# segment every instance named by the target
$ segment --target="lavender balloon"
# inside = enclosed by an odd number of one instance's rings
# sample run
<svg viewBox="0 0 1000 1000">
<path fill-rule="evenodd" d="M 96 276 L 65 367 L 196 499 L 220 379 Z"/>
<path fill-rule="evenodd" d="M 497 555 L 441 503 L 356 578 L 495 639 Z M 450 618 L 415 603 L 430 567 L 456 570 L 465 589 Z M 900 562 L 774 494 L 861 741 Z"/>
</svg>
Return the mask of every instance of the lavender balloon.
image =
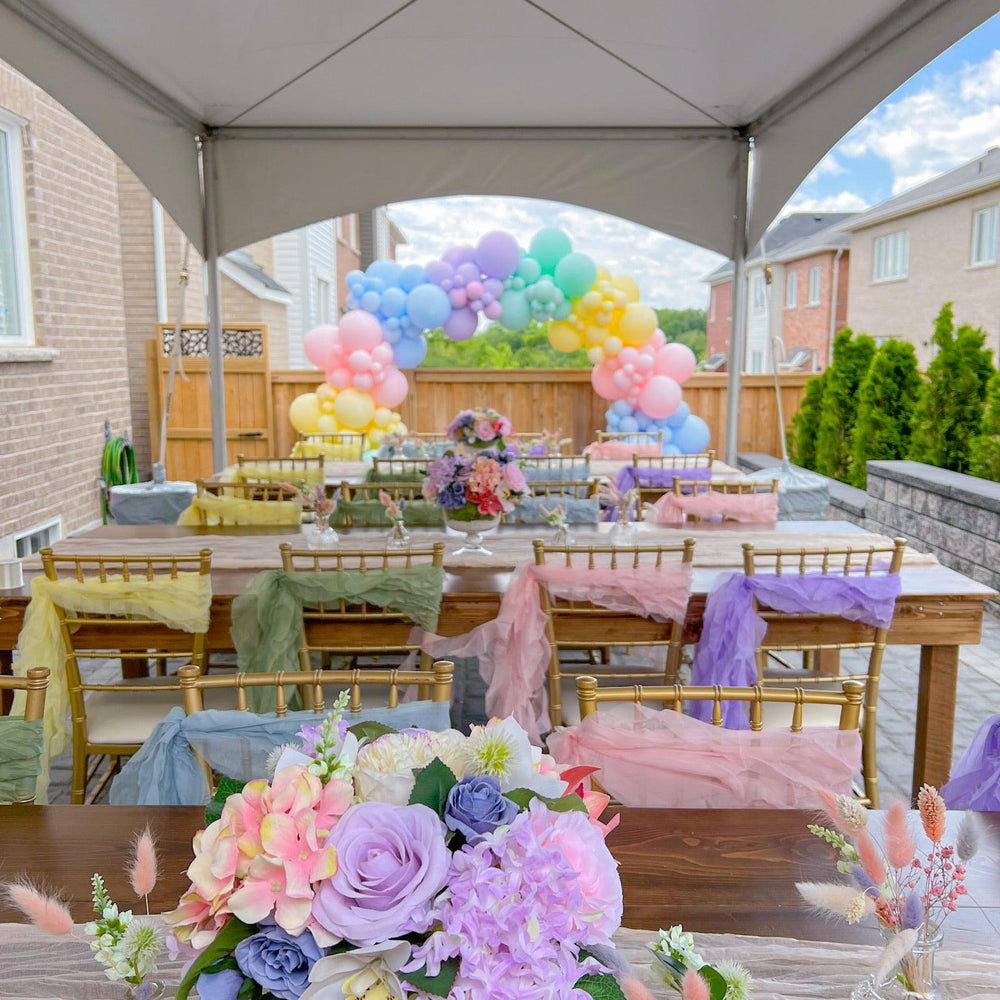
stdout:
<svg viewBox="0 0 1000 1000">
<path fill-rule="evenodd" d="M 476 312 L 468 308 L 452 309 L 451 314 L 442 326 L 444 331 L 453 341 L 465 341 L 473 336 L 478 325 L 478 318 Z"/>
<path fill-rule="evenodd" d="M 517 268 L 520 260 L 520 249 L 515 238 L 504 231 L 493 231 L 482 237 L 477 245 L 475 253 L 475 261 L 481 272 L 489 277 L 502 280 L 511 276 Z"/>
</svg>

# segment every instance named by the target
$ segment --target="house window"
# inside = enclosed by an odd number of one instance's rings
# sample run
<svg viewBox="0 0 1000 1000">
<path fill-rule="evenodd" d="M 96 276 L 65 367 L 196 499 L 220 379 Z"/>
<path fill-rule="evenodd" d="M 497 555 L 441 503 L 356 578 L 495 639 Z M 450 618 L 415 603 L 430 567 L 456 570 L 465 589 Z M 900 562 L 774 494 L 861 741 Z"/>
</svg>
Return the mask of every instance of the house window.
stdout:
<svg viewBox="0 0 1000 1000">
<path fill-rule="evenodd" d="M 973 217 L 971 265 L 995 264 L 997 260 L 998 226 L 998 213 L 1000 213 L 1000 206 L 995 205 L 976 212 Z"/>
<path fill-rule="evenodd" d="M 759 373 L 763 371 L 763 352 L 759 350 L 755 350 L 751 352 L 750 372 L 755 373 Z"/>
<path fill-rule="evenodd" d="M 876 238 L 874 243 L 873 270 L 872 280 L 878 282 L 906 278 L 908 273 L 909 234 L 905 230 Z"/>
<path fill-rule="evenodd" d="M 764 279 L 762 274 L 753 274 L 751 281 L 751 295 L 752 307 L 754 312 L 763 312 L 766 306 L 765 295 L 765 286 Z"/>
<path fill-rule="evenodd" d="M 796 307 L 797 301 L 797 272 L 789 272 L 786 278 L 786 308 L 792 309 Z"/>
<path fill-rule="evenodd" d="M 354 252 L 359 252 L 359 218 L 356 214 L 352 214 L 349 218 L 349 246 Z"/>
<path fill-rule="evenodd" d="M 338 241 L 344 242 L 345 238 L 344 221 L 344 217 L 337 217 L 335 220 L 335 234 Z"/>
<path fill-rule="evenodd" d="M 20 559 L 35 554 L 42 548 L 53 544 L 62 538 L 62 527 L 61 520 L 57 519 L 34 527 L 25 532 L 13 536 L 13 549 L 15 557 Z M 0 552 L 5 547 L 0 545 Z"/>
<path fill-rule="evenodd" d="M 820 301 L 821 269 L 819 264 L 810 268 L 809 273 L 808 305 L 818 305 Z"/>
<path fill-rule="evenodd" d="M 27 231 L 22 167 L 20 121 L 0 110 L 0 345 L 31 345 L 34 341 Z"/>
<path fill-rule="evenodd" d="M 331 286 L 329 281 L 323 278 L 317 277 L 315 281 L 315 311 L 314 315 L 316 324 L 329 324 L 331 312 L 330 305 L 330 292 Z"/>
</svg>

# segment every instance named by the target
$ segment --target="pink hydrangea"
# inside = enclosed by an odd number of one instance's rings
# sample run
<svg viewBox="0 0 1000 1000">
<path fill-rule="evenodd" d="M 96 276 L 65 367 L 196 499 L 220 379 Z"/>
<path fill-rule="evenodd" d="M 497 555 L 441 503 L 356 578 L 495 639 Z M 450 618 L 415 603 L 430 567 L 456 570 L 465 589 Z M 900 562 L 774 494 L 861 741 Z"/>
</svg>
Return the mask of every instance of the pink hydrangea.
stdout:
<svg viewBox="0 0 1000 1000">
<path fill-rule="evenodd" d="M 522 469 L 514 462 L 509 462 L 503 468 L 503 477 L 506 484 L 512 491 L 520 493 L 527 491 L 527 484 L 525 476 Z"/>
</svg>

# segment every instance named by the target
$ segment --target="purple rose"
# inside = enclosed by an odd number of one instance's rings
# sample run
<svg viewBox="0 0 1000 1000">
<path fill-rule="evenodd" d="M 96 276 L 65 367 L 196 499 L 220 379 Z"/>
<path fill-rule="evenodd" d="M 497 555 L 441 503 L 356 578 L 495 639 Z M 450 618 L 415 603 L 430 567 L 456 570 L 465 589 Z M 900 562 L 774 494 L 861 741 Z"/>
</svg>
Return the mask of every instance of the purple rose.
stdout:
<svg viewBox="0 0 1000 1000">
<path fill-rule="evenodd" d="M 437 497 L 437 501 L 440 506 L 446 509 L 455 510 L 459 510 L 463 508 L 467 502 L 464 485 L 456 482 L 448 485 L 443 489 L 438 491 Z"/>
<path fill-rule="evenodd" d="M 260 932 L 241 941 L 235 948 L 234 956 L 239 967 L 245 975 L 262 986 L 265 994 L 272 994 L 281 1000 L 297 1000 L 308 987 L 310 970 L 323 954 L 308 930 L 299 935 L 292 935 L 276 925 L 261 927 Z"/>
<path fill-rule="evenodd" d="M 236 1000 L 245 980 L 242 973 L 233 969 L 224 969 L 216 973 L 203 973 L 197 978 L 196 989 L 199 997 L 203 1000 Z"/>
<path fill-rule="evenodd" d="M 450 789 L 445 808 L 444 820 L 448 829 L 461 832 L 470 844 L 475 844 L 487 833 L 494 831 L 498 826 L 510 824 L 518 814 L 518 806 L 501 794 L 499 780 L 492 776 L 466 776 Z"/>
<path fill-rule="evenodd" d="M 398 806 L 372 801 L 354 805 L 337 823 L 327 842 L 338 850 L 338 871 L 318 886 L 313 904 L 313 916 L 324 929 L 364 947 L 415 930 L 427 930 L 413 925 L 425 915 L 430 902 L 446 884 L 451 855 L 445 844 L 443 826 L 437 814 L 424 805 Z"/>
</svg>

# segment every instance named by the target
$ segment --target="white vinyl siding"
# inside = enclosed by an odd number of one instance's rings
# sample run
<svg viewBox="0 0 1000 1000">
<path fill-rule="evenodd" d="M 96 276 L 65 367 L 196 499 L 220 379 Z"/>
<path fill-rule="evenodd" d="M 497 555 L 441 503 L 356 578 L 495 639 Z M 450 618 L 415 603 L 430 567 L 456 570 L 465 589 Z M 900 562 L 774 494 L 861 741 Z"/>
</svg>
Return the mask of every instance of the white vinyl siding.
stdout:
<svg viewBox="0 0 1000 1000">
<path fill-rule="evenodd" d="M 330 282 L 324 278 L 316 277 L 315 304 L 315 320 L 316 324 L 329 324 L 331 316 L 331 305 Z"/>
<path fill-rule="evenodd" d="M 791 309 L 796 307 L 797 303 L 797 280 L 798 276 L 797 272 L 792 272 L 787 274 L 786 281 L 786 300 L 785 304 L 787 308 Z"/>
<path fill-rule="evenodd" d="M 876 238 L 874 244 L 872 281 L 876 282 L 902 279 L 908 276 L 909 232 L 904 230 Z"/>
<path fill-rule="evenodd" d="M 818 305 L 820 302 L 821 280 L 821 269 L 818 264 L 810 268 L 809 272 L 808 305 Z"/>
<path fill-rule="evenodd" d="M 995 205 L 975 212 L 973 219 L 971 265 L 980 265 L 993 264 L 997 262 L 998 237 L 998 214 L 1000 214 L 1000 207 Z"/>
<path fill-rule="evenodd" d="M 752 308 L 754 312 L 763 312 L 766 306 L 764 276 L 758 273 L 752 276 L 751 281 L 751 298 Z"/>
<path fill-rule="evenodd" d="M 31 345 L 35 342 L 31 304 L 31 292 L 21 146 L 20 124 L 18 120 L 0 110 L 0 345 L 17 346 Z"/>
</svg>

